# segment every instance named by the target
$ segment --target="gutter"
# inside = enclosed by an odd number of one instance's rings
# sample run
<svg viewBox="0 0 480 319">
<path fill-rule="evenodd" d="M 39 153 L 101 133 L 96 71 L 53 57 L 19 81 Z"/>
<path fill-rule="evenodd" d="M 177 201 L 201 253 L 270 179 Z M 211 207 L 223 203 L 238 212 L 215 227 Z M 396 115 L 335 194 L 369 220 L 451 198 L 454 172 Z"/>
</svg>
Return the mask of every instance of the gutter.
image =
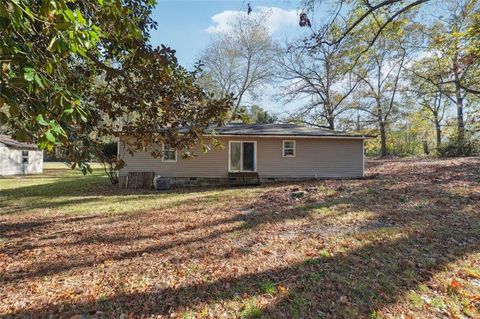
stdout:
<svg viewBox="0 0 480 319">
<path fill-rule="evenodd" d="M 351 135 L 271 135 L 237 134 L 239 135 L 233 134 L 203 134 L 207 136 L 220 137 L 230 137 L 253 138 L 289 138 L 294 139 L 303 138 L 326 139 L 359 139 L 363 140 L 367 139 L 376 138 L 376 136 L 364 135 L 355 135 L 357 136 Z"/>
</svg>

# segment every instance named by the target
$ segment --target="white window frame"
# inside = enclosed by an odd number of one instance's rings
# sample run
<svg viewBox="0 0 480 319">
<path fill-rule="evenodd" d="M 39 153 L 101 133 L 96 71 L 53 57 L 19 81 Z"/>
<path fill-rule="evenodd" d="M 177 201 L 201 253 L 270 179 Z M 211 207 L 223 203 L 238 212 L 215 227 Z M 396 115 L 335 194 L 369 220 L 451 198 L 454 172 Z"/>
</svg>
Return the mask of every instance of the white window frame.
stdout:
<svg viewBox="0 0 480 319">
<path fill-rule="evenodd" d="M 257 142 L 255 141 L 248 141 L 230 140 L 228 144 L 228 172 L 232 173 L 249 172 L 257 172 Z M 249 170 L 243 170 L 243 143 L 253 143 L 254 145 L 254 169 L 253 171 Z M 234 143 L 241 143 L 240 154 L 240 169 L 239 171 L 231 169 L 231 144 Z"/>
<path fill-rule="evenodd" d="M 164 144 L 162 146 L 162 162 L 171 163 L 176 163 L 178 158 L 177 149 L 171 148 L 168 149 L 170 150 L 175 149 L 175 159 L 173 160 L 169 159 L 165 159 L 165 153 L 167 146 L 168 145 Z"/>
<path fill-rule="evenodd" d="M 282 156 L 285 158 L 292 158 L 296 157 L 296 141 L 294 140 L 282 140 Z M 293 155 L 285 155 L 285 143 L 287 142 L 292 142 L 293 144 Z"/>
</svg>

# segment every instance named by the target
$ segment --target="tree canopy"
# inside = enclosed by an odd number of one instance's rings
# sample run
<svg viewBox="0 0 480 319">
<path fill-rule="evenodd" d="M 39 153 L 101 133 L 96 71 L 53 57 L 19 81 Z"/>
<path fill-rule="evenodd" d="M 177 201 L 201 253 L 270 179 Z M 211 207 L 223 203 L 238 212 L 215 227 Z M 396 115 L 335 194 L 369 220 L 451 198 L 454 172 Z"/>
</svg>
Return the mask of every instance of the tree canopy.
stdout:
<svg viewBox="0 0 480 319">
<path fill-rule="evenodd" d="M 247 98 L 255 98 L 260 89 L 274 78 L 273 65 L 275 53 L 275 46 L 270 34 L 269 27 L 265 24 L 267 13 L 259 16 L 242 16 L 234 18 L 230 22 L 231 29 L 212 38 L 206 49 L 201 54 L 200 58 L 204 71 L 201 82 L 204 87 L 211 90 L 219 97 L 225 97 L 232 96 L 235 100 L 234 105 L 231 111 L 231 118 L 235 118 L 239 113 Z"/>
<path fill-rule="evenodd" d="M 157 1 L 151 0 L 81 0 L 77 1 L 59 0 L 5 0 L 0 3 L 0 51 L 2 68 L 0 81 L 0 126 L 20 140 L 35 141 L 41 148 L 49 150 L 55 147 L 64 147 L 71 161 L 82 164 L 91 157 L 97 143 L 104 135 L 117 136 L 133 133 L 137 142 L 128 146 L 132 149 L 145 149 L 160 141 L 186 147 L 197 141 L 206 125 L 211 122 L 221 123 L 231 105 L 229 97 L 217 99 L 196 84 L 197 70 L 188 71 L 178 64 L 174 50 L 165 47 L 153 48 L 148 43 L 150 32 L 157 24 L 150 16 Z M 179 135 L 174 133 L 179 126 L 188 126 L 192 129 L 179 139 Z"/>
</svg>

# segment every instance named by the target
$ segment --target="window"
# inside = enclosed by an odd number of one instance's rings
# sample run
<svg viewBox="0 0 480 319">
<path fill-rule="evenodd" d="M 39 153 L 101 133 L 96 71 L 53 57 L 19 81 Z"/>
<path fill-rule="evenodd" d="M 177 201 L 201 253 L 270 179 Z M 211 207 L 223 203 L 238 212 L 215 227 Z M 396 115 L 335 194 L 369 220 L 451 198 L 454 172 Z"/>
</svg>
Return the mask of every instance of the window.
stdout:
<svg viewBox="0 0 480 319">
<path fill-rule="evenodd" d="M 168 162 L 176 162 L 177 160 L 177 152 L 175 148 L 171 148 L 164 144 L 163 147 L 163 161 Z"/>
<path fill-rule="evenodd" d="M 229 172 L 256 172 L 256 146 L 255 142 L 244 142 L 230 141 L 229 146 Z"/>
<path fill-rule="evenodd" d="M 283 157 L 295 157 L 295 141 L 293 140 L 284 140 L 283 143 Z"/>
<path fill-rule="evenodd" d="M 22 151 L 22 164 L 28 164 L 29 162 L 29 151 Z"/>
</svg>

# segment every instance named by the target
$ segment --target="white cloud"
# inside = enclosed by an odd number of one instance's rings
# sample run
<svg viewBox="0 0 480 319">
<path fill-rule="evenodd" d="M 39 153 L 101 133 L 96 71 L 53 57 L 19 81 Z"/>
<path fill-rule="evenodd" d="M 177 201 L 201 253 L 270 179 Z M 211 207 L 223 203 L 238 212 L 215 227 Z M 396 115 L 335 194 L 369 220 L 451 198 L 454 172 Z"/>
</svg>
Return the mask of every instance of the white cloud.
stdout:
<svg viewBox="0 0 480 319">
<path fill-rule="evenodd" d="M 282 28 L 287 27 L 298 26 L 298 14 L 297 10 L 286 10 L 276 7 L 268 7 L 261 6 L 255 7 L 251 15 L 254 17 L 266 16 L 267 23 L 266 23 L 271 33 L 272 33 Z M 227 32 L 231 29 L 233 21 L 240 17 L 246 17 L 247 13 L 243 11 L 238 11 L 226 10 L 211 17 L 213 24 L 205 30 L 209 33 L 223 33 Z"/>
</svg>

